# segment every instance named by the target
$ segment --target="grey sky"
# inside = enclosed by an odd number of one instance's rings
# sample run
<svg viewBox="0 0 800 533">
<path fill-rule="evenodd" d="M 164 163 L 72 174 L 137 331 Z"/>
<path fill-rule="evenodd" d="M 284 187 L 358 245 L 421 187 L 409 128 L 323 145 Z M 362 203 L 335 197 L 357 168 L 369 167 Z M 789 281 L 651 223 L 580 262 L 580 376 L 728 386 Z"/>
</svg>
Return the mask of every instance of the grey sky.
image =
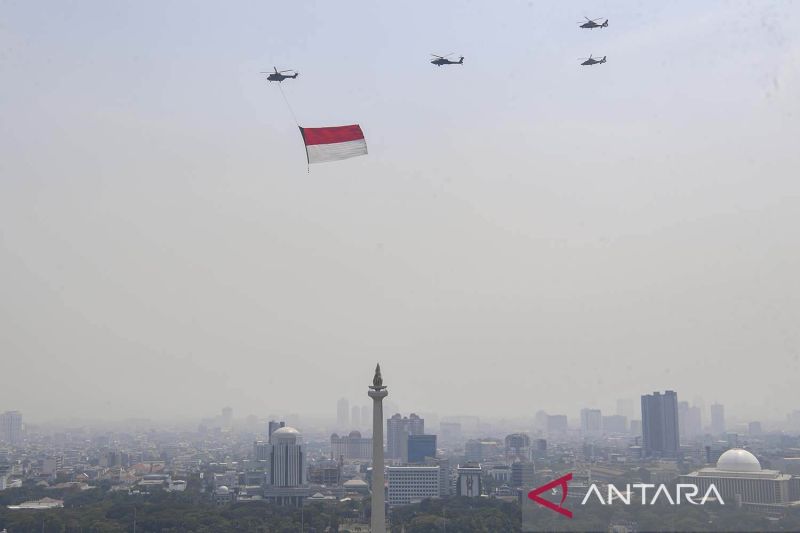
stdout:
<svg viewBox="0 0 800 533">
<path fill-rule="evenodd" d="M 615 399 L 673 387 L 681 398 L 724 402 L 731 415 L 778 419 L 800 404 L 800 283 L 800 149 L 800 4 L 789 2 L 288 2 L 2 2 L 0 10 L 0 409 L 17 408 L 36 421 L 63 416 L 197 416 L 230 404 L 238 413 L 331 412 L 341 395 L 364 404 L 374 362 L 380 359 L 392 400 L 407 410 L 489 415 L 576 411 L 586 405 L 612 410 Z M 368 157 L 306 168 L 301 138 L 276 86 L 257 73 L 273 66 L 301 71 L 283 86 L 302 126 L 361 123 L 370 149 Z M 427 63 L 430 52 L 466 55 L 465 65 L 438 69 Z M 610 18 L 607 30 L 577 30 L 582 15 Z M 609 56 L 607 64 L 586 69 L 575 59 L 589 54 Z"/>
</svg>

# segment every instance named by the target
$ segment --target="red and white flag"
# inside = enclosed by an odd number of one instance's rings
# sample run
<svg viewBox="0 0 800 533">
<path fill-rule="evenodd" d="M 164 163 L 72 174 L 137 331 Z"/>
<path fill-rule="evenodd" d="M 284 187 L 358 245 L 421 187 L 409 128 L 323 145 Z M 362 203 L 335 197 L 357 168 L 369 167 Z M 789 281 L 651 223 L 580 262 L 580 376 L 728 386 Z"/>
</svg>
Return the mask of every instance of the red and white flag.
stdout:
<svg viewBox="0 0 800 533">
<path fill-rule="evenodd" d="M 306 148 L 308 164 L 340 160 L 367 154 L 367 148 L 364 136 L 359 124 L 342 126 L 314 128 L 300 128 Z"/>
</svg>

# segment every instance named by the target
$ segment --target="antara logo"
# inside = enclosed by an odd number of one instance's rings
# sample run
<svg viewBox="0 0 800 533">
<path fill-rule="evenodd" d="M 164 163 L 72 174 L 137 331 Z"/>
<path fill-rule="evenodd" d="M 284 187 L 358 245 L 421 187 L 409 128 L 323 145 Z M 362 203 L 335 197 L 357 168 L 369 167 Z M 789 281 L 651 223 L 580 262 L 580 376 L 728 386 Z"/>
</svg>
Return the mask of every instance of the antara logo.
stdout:
<svg viewBox="0 0 800 533">
<path fill-rule="evenodd" d="M 686 503 L 697 505 L 704 505 L 712 495 L 721 506 L 725 504 L 715 485 L 710 484 L 704 495 L 697 502 L 696 499 L 700 491 L 696 485 L 690 484 L 677 484 L 675 490 L 675 498 L 665 484 L 658 485 L 642 483 L 635 484 L 626 484 L 624 492 L 611 483 L 607 487 L 607 493 L 605 498 L 596 484 L 591 484 L 580 505 L 586 505 L 593 494 L 602 505 L 610 505 L 617 502 L 627 505 L 631 504 L 631 494 L 638 489 L 641 505 L 654 505 L 660 498 L 672 505 L 680 505 L 684 499 Z M 528 492 L 528 498 L 543 506 L 569 518 L 573 518 L 573 512 L 563 506 L 568 494 L 568 482 L 572 480 L 572 472 Z M 557 487 L 561 487 L 561 501 L 558 505 L 542 497 L 539 495 L 551 490 L 554 494 Z M 655 489 L 652 494 L 652 498 L 648 499 L 648 489 Z"/>
<path fill-rule="evenodd" d="M 714 485 L 710 484 L 700 501 L 694 501 L 699 492 L 698 486 L 691 484 L 676 484 L 674 500 L 666 485 L 662 484 L 658 485 L 652 484 L 639 483 L 635 484 L 627 484 L 623 493 L 614 484 L 607 485 L 607 498 L 605 499 L 596 485 L 592 483 L 581 504 L 585 505 L 593 493 L 602 505 L 611 505 L 616 499 L 626 505 L 630 505 L 632 489 L 640 489 L 640 504 L 645 505 L 654 505 L 661 495 L 670 505 L 680 505 L 682 495 L 687 503 L 695 505 L 704 505 L 712 494 L 721 506 L 725 503 Z M 647 498 L 647 489 L 656 489 L 650 502 Z"/>
</svg>

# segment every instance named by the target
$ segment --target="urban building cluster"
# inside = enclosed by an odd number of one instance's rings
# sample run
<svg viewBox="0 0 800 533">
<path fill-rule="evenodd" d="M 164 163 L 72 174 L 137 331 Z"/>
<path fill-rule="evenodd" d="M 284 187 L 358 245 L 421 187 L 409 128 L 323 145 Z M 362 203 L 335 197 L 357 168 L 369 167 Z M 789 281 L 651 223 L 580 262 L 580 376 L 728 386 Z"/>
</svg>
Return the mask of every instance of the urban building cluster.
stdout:
<svg viewBox="0 0 800 533">
<path fill-rule="evenodd" d="M 378 370 L 369 394 L 374 406 L 353 405 L 346 398 L 338 401 L 335 415 L 326 423 L 304 424 L 299 416 L 237 419 L 230 407 L 191 426 L 166 428 L 145 420 L 129 420 L 122 429 L 26 425 L 19 411 L 0 413 L 0 492 L 31 480 L 44 487 L 96 490 L 100 485 L 131 494 L 156 490 L 171 491 L 199 490 L 212 505 L 263 501 L 280 506 L 302 506 L 310 503 L 365 502 L 371 498 L 373 532 L 389 520 L 393 509 L 427 499 L 454 496 L 499 498 L 518 502 L 533 488 L 569 472 L 574 473 L 569 498 L 582 498 L 590 484 L 607 484 L 629 479 L 632 471 L 653 483 L 693 483 L 703 488 L 714 483 L 723 498 L 736 505 L 773 513 L 800 504 L 800 411 L 792 411 L 781 426 L 753 421 L 727 421 L 724 406 L 715 402 L 706 409 L 699 398 L 690 403 L 671 390 L 645 393 L 637 400 L 619 399 L 612 414 L 588 406 L 572 417 L 538 411 L 527 418 L 487 420 L 472 416 L 441 416 L 416 412 L 383 414 L 383 402 L 389 393 Z M 13 509 L 52 509 L 61 505 L 55 498 L 17 504 Z M 366 528 L 370 517 L 365 514 L 350 519 Z"/>
</svg>

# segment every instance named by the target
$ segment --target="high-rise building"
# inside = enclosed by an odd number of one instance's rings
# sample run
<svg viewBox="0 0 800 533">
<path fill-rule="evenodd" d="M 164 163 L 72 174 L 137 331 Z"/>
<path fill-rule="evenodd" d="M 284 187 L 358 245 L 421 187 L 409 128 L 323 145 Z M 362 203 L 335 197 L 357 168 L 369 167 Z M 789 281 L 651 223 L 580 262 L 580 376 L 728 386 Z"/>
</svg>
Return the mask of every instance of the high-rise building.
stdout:
<svg viewBox="0 0 800 533">
<path fill-rule="evenodd" d="M 360 418 L 361 410 L 359 406 L 353 405 L 351 408 L 351 418 L 350 416 L 351 425 L 356 428 L 360 428 L 363 427 Z"/>
<path fill-rule="evenodd" d="M 346 436 L 339 436 L 336 434 L 331 435 L 331 459 L 337 461 L 342 457 L 346 460 L 368 460 L 372 459 L 372 451 L 373 445 L 372 438 L 363 437 L 359 431 L 353 430 Z"/>
<path fill-rule="evenodd" d="M 679 428 L 679 434 L 682 442 L 689 443 L 698 436 L 702 434 L 701 419 L 701 412 L 699 407 L 691 406 L 685 401 L 678 402 Z"/>
<path fill-rule="evenodd" d="M 675 457 L 679 449 L 679 432 L 677 394 L 673 391 L 668 390 L 663 393 L 655 392 L 650 395 L 641 396 L 643 443 L 643 452 L 646 457 Z"/>
<path fill-rule="evenodd" d="M 300 432 L 294 428 L 286 426 L 276 430 L 271 436 L 270 463 L 270 472 L 269 481 L 271 486 L 286 487 L 299 486 L 305 484 L 306 462 L 304 446 Z"/>
<path fill-rule="evenodd" d="M 441 492 L 440 483 L 440 466 L 389 466 L 386 468 L 388 505 L 402 505 L 420 501 L 427 498 L 438 498 Z"/>
<path fill-rule="evenodd" d="M 580 413 L 581 417 L 581 429 L 584 434 L 595 435 L 599 434 L 601 430 L 602 418 L 601 410 L 597 409 L 583 408 Z"/>
<path fill-rule="evenodd" d="M 340 398 L 337 403 L 337 428 L 339 429 L 346 430 L 350 425 L 350 410 L 349 401 L 345 398 Z"/>
<path fill-rule="evenodd" d="M 268 440 L 271 440 L 271 437 L 274 432 L 279 429 L 285 427 L 285 422 L 283 421 L 278 422 L 278 421 L 271 420 L 268 424 L 268 435 L 267 433 Z"/>
<path fill-rule="evenodd" d="M 724 408 L 723 404 L 715 403 L 710 406 L 711 422 L 711 433 L 716 436 L 723 434 L 726 431 Z"/>
<path fill-rule="evenodd" d="M 450 463 L 449 459 L 443 458 L 439 458 L 427 457 L 425 460 L 425 465 L 430 466 L 438 466 L 440 469 L 440 477 L 439 481 L 440 496 L 449 496 L 452 492 L 452 487 L 450 467 Z"/>
<path fill-rule="evenodd" d="M 524 433 L 515 433 L 505 436 L 505 446 L 507 455 L 515 455 L 517 456 L 529 454 L 531 442 L 529 436 Z"/>
<path fill-rule="evenodd" d="M 760 421 L 753 421 L 748 424 L 748 434 L 753 436 L 762 435 L 762 425 Z"/>
<path fill-rule="evenodd" d="M 435 458 L 437 450 L 437 435 L 420 434 L 422 435 L 408 435 L 407 450 L 408 457 L 407 462 L 413 464 L 417 464 L 424 463 L 427 457 Z"/>
<path fill-rule="evenodd" d="M 532 488 L 535 484 L 535 470 L 534 463 L 529 461 L 516 461 L 511 464 L 511 481 L 510 485 L 514 487 L 521 487 Z"/>
<path fill-rule="evenodd" d="M 22 443 L 22 414 L 18 411 L 7 411 L 0 416 L 0 440 L 12 446 L 16 446 Z"/>
<path fill-rule="evenodd" d="M 303 499 L 308 496 L 307 479 L 307 465 L 305 448 L 301 434 L 296 428 L 285 426 L 274 431 L 270 437 L 270 442 L 267 446 L 269 461 L 267 484 L 264 491 L 265 499 L 274 504 L 297 506 L 302 505 Z"/>
<path fill-rule="evenodd" d="M 407 461 L 407 449 L 408 435 L 419 435 L 424 434 L 424 420 L 413 413 L 408 417 L 403 417 L 398 412 L 387 420 L 387 455 L 389 459 Z"/>
</svg>

